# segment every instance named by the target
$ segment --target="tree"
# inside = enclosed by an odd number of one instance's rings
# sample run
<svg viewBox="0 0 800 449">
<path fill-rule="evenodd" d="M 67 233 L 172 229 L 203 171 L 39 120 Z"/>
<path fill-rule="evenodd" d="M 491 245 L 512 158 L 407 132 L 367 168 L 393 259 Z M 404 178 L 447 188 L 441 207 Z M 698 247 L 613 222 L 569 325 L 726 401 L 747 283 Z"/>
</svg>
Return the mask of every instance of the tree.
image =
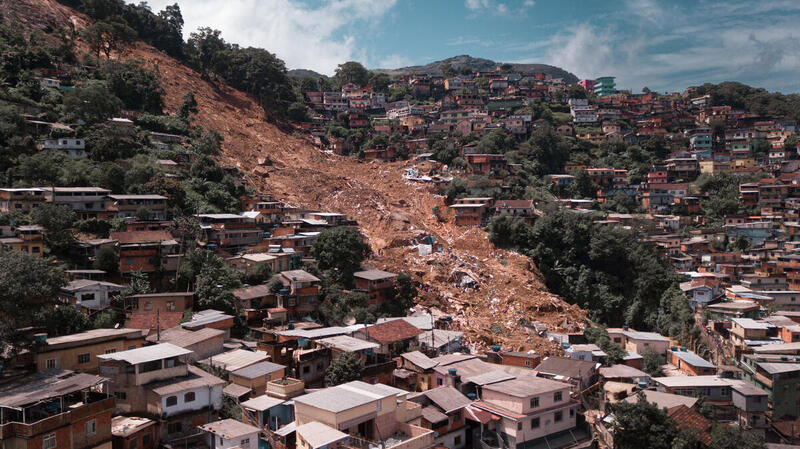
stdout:
<svg viewBox="0 0 800 449">
<path fill-rule="evenodd" d="M 98 251 L 94 261 L 93 262 L 93 268 L 104 271 L 110 275 L 117 273 L 119 265 L 118 257 L 116 251 L 111 246 L 102 246 Z"/>
<path fill-rule="evenodd" d="M 797 135 L 788 135 L 784 141 L 784 150 L 791 153 L 792 155 L 796 155 L 797 153 L 798 139 Z"/>
<path fill-rule="evenodd" d="M 82 33 L 83 38 L 84 38 L 92 51 L 100 58 L 101 52 L 108 59 L 112 52 L 122 53 L 128 45 L 135 41 L 137 35 L 135 31 L 125 23 L 114 21 L 110 22 L 104 21 L 98 21 L 87 27 Z"/>
<path fill-rule="evenodd" d="M 21 329 L 32 324 L 31 318 L 40 312 L 55 305 L 55 299 L 67 282 L 63 270 L 50 259 L 33 256 L 23 252 L 0 248 L 0 289 L 3 293 L 0 297 L 0 308 L 3 312 L 0 316 L 0 338 L 6 346 L 0 358 L 12 358 L 21 351 L 32 347 L 33 341 Z"/>
<path fill-rule="evenodd" d="M 382 305 L 382 311 L 390 316 L 398 316 L 402 317 L 407 315 L 408 309 L 414 306 L 414 300 L 418 294 L 417 289 L 408 273 L 399 273 L 397 277 L 396 284 L 392 286 L 387 299 Z"/>
<path fill-rule="evenodd" d="M 351 227 L 340 226 L 322 231 L 316 238 L 312 244 L 311 253 L 321 270 L 330 270 L 334 273 L 333 278 L 344 285 L 352 285 L 352 274 L 359 269 L 361 263 L 367 255 L 369 248 L 358 231 Z"/>
<path fill-rule="evenodd" d="M 75 118 L 83 120 L 88 123 L 95 123 L 102 122 L 111 117 L 117 115 L 123 106 L 122 101 L 118 98 L 109 90 L 104 82 L 96 81 L 90 81 L 79 87 L 66 93 L 63 98 L 64 109 L 67 114 Z"/>
<path fill-rule="evenodd" d="M 173 29 L 176 33 L 181 34 L 183 29 L 184 21 L 183 17 L 178 4 L 176 2 L 175 4 L 166 6 L 165 9 L 159 12 L 158 16 L 167 22 Z"/>
<path fill-rule="evenodd" d="M 642 370 L 650 375 L 650 376 L 655 377 L 663 376 L 662 365 L 663 367 L 663 359 L 661 354 L 651 347 L 648 347 L 643 350 L 641 354 L 643 358 L 642 363 Z"/>
<path fill-rule="evenodd" d="M 70 245 L 74 240 L 72 233 L 72 227 L 76 217 L 75 213 L 70 206 L 64 205 L 58 205 L 51 203 L 46 203 L 34 209 L 31 214 L 32 222 L 41 226 L 45 229 L 45 235 L 47 244 L 53 252 L 61 254 L 66 252 Z"/>
<path fill-rule="evenodd" d="M 597 187 L 593 184 L 587 170 L 581 169 L 574 174 L 574 178 L 567 190 L 573 198 L 595 198 Z"/>
<path fill-rule="evenodd" d="M 195 296 L 197 299 L 198 310 L 213 309 L 222 311 L 226 313 L 235 314 L 236 310 L 236 298 L 231 291 L 242 286 L 240 273 L 225 263 L 218 256 L 214 255 L 213 257 L 208 258 L 197 275 L 195 286 Z"/>
<path fill-rule="evenodd" d="M 679 432 L 674 422 L 667 415 L 665 411 L 660 409 L 655 405 L 646 401 L 641 393 L 637 402 L 631 403 L 622 401 L 611 405 L 611 410 L 615 418 L 612 430 L 615 447 L 628 449 L 637 448 L 660 449 L 672 449 L 672 441 Z"/>
<path fill-rule="evenodd" d="M 161 114 L 164 106 L 163 99 L 164 91 L 157 72 L 153 69 L 147 69 L 141 60 L 131 59 L 123 62 L 110 60 L 105 62 L 99 69 L 97 73 L 105 80 L 110 91 L 124 103 L 126 109 L 145 111 L 152 114 Z"/>
<path fill-rule="evenodd" d="M 198 111 L 198 104 L 195 98 L 193 91 L 189 91 L 183 96 L 183 100 L 176 114 L 182 119 L 188 122 L 190 119 L 192 114 L 196 114 Z"/>
<path fill-rule="evenodd" d="M 755 433 L 744 433 L 738 426 L 722 425 L 716 425 L 711 429 L 712 443 L 709 449 L 761 449 L 765 447 L 763 437 Z"/>
<path fill-rule="evenodd" d="M 330 364 L 325 374 L 325 382 L 328 387 L 334 386 L 361 379 L 364 367 L 360 356 L 355 352 L 343 352 Z"/>
<path fill-rule="evenodd" d="M 309 121 L 308 108 L 303 103 L 299 102 L 293 102 L 287 110 L 287 119 L 297 122 L 305 122 Z"/>
<path fill-rule="evenodd" d="M 219 64 L 223 53 L 228 48 L 228 44 L 220 37 L 221 31 L 212 29 L 207 27 L 201 27 L 195 32 L 190 34 L 190 37 L 187 42 L 193 53 L 200 68 L 203 77 L 206 78 L 214 71 L 215 65 Z"/>
<path fill-rule="evenodd" d="M 605 327 L 592 327 L 584 330 L 584 335 L 588 342 L 598 345 L 607 355 L 607 363 L 610 365 L 621 363 L 628 352 L 612 341 Z"/>
<path fill-rule="evenodd" d="M 570 85 L 567 91 L 567 97 L 571 99 L 587 99 L 587 93 L 585 89 L 581 86 L 574 84 L 575 85 Z"/>
<path fill-rule="evenodd" d="M 268 280 L 271 279 L 273 274 L 270 265 L 266 263 L 263 263 L 256 266 L 254 270 L 250 274 L 248 281 L 249 283 L 254 284 L 259 284 Z"/>
<path fill-rule="evenodd" d="M 60 304 L 49 308 L 46 308 L 37 313 L 35 319 L 36 324 L 45 327 L 50 335 L 66 335 L 86 331 L 92 327 L 91 323 L 87 315 L 81 311 L 78 307 L 71 305 Z"/>
<path fill-rule="evenodd" d="M 353 61 L 349 61 L 342 64 L 339 64 L 333 77 L 334 84 L 340 88 L 345 84 L 349 83 L 353 83 L 359 86 L 366 86 L 368 83 L 370 75 L 369 71 L 360 63 Z"/>
<path fill-rule="evenodd" d="M 488 227 L 489 239 L 493 244 L 499 248 L 512 248 L 521 246 L 527 243 L 531 229 L 522 217 L 507 215 L 499 215 L 491 218 Z"/>
</svg>

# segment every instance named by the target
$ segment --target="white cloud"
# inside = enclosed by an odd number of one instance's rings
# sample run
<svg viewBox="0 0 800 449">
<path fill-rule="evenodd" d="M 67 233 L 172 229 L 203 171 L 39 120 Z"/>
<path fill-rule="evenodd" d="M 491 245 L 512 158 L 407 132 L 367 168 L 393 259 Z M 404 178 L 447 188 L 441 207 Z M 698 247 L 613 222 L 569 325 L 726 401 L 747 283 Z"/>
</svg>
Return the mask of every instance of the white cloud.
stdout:
<svg viewBox="0 0 800 449">
<path fill-rule="evenodd" d="M 476 18 L 478 13 L 488 12 L 489 13 L 493 13 L 497 15 L 506 15 L 510 12 L 508 6 L 504 3 L 498 2 L 494 0 L 465 0 L 465 7 L 474 13 L 469 16 L 469 18 Z"/>
<path fill-rule="evenodd" d="M 484 8 L 488 8 L 490 4 L 490 0 L 465 0 L 465 6 L 472 11 L 476 11 Z"/>
<path fill-rule="evenodd" d="M 392 69 L 406 67 L 410 66 L 414 64 L 412 60 L 405 56 L 397 54 L 390 54 L 381 59 L 378 64 L 377 68 Z"/>
<path fill-rule="evenodd" d="M 186 35 L 204 25 L 221 30 L 222 37 L 227 41 L 245 46 L 262 47 L 274 53 L 286 62 L 288 68 L 304 68 L 331 75 L 339 64 L 351 60 L 358 60 L 366 65 L 370 65 L 365 51 L 357 45 L 357 34 L 365 29 L 377 28 L 376 24 L 395 6 L 397 0 L 332 0 L 314 8 L 302 3 L 285 0 L 178 0 L 185 22 L 184 31 Z M 148 0 L 154 12 L 177 0 Z"/>
<path fill-rule="evenodd" d="M 535 6 L 535 1 L 533 0 L 526 0 L 523 2 L 523 6 L 529 8 Z"/>
</svg>

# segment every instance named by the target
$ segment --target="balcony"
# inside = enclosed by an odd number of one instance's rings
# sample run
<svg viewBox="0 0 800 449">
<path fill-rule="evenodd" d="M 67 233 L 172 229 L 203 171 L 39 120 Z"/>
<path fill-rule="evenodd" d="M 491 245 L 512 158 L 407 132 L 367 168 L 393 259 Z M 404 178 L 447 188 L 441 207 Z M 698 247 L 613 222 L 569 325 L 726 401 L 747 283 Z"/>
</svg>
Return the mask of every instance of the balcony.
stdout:
<svg viewBox="0 0 800 449">
<path fill-rule="evenodd" d="M 403 423 L 398 426 L 398 431 L 381 442 L 378 442 L 350 435 L 348 443 L 343 444 L 344 447 L 352 449 L 371 449 L 375 448 L 392 449 L 425 449 L 433 446 L 434 442 L 434 431 Z"/>
<path fill-rule="evenodd" d="M 108 397 L 104 394 L 98 393 L 89 393 L 87 396 L 88 403 L 78 402 L 66 406 L 67 411 L 44 418 L 32 423 L 10 422 L 0 426 L 0 440 L 16 437 L 28 439 L 40 434 L 62 427 L 80 419 L 99 413 L 104 410 L 113 410 L 115 403 L 115 397 Z"/>
</svg>

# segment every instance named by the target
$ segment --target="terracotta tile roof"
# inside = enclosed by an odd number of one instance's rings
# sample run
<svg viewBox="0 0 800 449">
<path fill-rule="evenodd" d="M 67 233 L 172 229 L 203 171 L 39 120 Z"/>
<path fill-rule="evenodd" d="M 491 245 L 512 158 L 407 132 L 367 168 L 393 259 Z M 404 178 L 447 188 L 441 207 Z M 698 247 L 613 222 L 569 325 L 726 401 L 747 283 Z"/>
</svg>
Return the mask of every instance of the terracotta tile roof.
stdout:
<svg viewBox="0 0 800 449">
<path fill-rule="evenodd" d="M 684 405 L 679 405 L 668 410 L 669 417 L 673 419 L 681 430 L 687 431 L 697 437 L 700 442 L 706 446 L 711 446 L 712 438 L 708 431 L 711 427 L 711 422 L 696 411 Z"/>
<path fill-rule="evenodd" d="M 381 344 L 388 344 L 396 341 L 410 339 L 422 333 L 422 330 L 410 324 L 404 320 L 393 320 L 382 323 L 373 325 L 367 328 L 366 333 L 369 338 Z"/>
</svg>

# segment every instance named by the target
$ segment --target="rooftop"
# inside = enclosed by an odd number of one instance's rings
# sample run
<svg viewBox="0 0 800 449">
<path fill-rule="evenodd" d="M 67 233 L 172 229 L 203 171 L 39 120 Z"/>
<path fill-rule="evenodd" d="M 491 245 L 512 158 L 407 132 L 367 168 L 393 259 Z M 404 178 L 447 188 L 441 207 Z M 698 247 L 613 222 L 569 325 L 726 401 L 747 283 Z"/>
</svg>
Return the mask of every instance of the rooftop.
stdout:
<svg viewBox="0 0 800 449">
<path fill-rule="evenodd" d="M 336 413 L 344 411 L 391 396 L 405 395 L 409 392 L 385 385 L 381 384 L 370 384 L 360 381 L 353 381 L 344 384 L 319 390 L 315 392 L 300 396 L 293 399 L 297 403 L 304 404 L 332 412 Z"/>
<path fill-rule="evenodd" d="M 259 432 L 261 430 L 258 427 L 252 426 L 233 419 L 226 419 L 206 424 L 199 426 L 200 429 L 218 436 L 224 439 L 233 439 Z"/>
<path fill-rule="evenodd" d="M 47 370 L 30 375 L 6 385 L 0 388 L 0 405 L 6 407 L 19 407 L 58 397 L 89 388 L 104 382 L 105 378 L 89 374 L 63 370 Z"/>
<path fill-rule="evenodd" d="M 267 375 L 277 371 L 284 370 L 285 366 L 268 361 L 264 361 L 233 371 L 232 374 L 249 379 L 253 379 L 257 377 Z"/>
<path fill-rule="evenodd" d="M 517 378 L 510 380 L 504 381 L 483 386 L 483 390 L 488 390 L 516 397 L 524 398 L 544 393 L 570 388 L 570 385 L 565 383 L 538 377 L 530 377 L 526 378 Z"/>
<path fill-rule="evenodd" d="M 80 333 L 48 338 L 46 341 L 46 347 L 42 351 L 47 351 L 96 343 L 121 338 L 129 339 L 142 337 L 142 329 L 123 328 L 117 329 L 108 329 L 102 328 L 100 329 L 94 329 Z"/>
<path fill-rule="evenodd" d="M 395 278 L 397 274 L 375 269 L 368 270 L 356 272 L 352 275 L 357 278 L 364 279 L 372 281 Z"/>
<path fill-rule="evenodd" d="M 269 409 L 284 402 L 284 400 L 276 398 L 266 395 L 263 395 L 250 399 L 241 403 L 241 406 L 253 410 L 260 411 L 264 411 Z"/>
<path fill-rule="evenodd" d="M 124 361 L 133 365 L 191 354 L 194 352 L 169 343 L 162 343 L 156 345 L 143 347 L 130 350 L 100 355 L 96 356 L 102 360 L 113 360 Z"/>
<path fill-rule="evenodd" d="M 141 417 L 113 416 L 111 424 L 111 431 L 113 436 L 118 437 L 126 437 L 139 431 L 155 424 L 155 421 L 147 418 Z"/>
<path fill-rule="evenodd" d="M 255 351 L 251 351 L 243 349 L 236 349 L 236 350 L 225 352 L 200 361 L 203 364 L 216 366 L 230 372 L 233 372 L 252 365 L 262 362 L 267 361 L 269 357 L 265 352 Z"/>
<path fill-rule="evenodd" d="M 372 349 L 376 349 L 381 346 L 378 344 L 359 339 L 344 335 L 330 337 L 317 340 L 317 343 L 329 347 L 346 352 L 354 352 Z"/>
<path fill-rule="evenodd" d="M 308 443 L 312 449 L 316 449 L 349 438 L 349 435 L 320 422 L 312 421 L 296 427 L 295 431 L 300 437 Z"/>
</svg>

